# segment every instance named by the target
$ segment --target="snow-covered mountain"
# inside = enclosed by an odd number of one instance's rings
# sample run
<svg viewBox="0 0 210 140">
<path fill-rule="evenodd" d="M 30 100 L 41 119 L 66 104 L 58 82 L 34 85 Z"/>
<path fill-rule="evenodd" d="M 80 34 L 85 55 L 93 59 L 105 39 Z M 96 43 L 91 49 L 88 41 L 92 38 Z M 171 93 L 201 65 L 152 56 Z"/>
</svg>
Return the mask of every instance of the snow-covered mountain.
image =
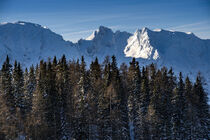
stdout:
<svg viewBox="0 0 210 140">
<path fill-rule="evenodd" d="M 166 66 L 167 67 L 173 67 L 177 76 L 180 71 L 184 72 L 184 76 L 189 76 L 193 81 L 199 71 L 201 72 L 204 77 L 206 77 L 206 81 L 210 86 L 210 40 L 204 40 L 199 38 L 192 33 L 188 33 L 172 31 L 169 31 L 161 29 L 157 29 L 153 31 L 147 28 L 143 28 L 142 30 L 138 30 L 129 38 L 127 42 L 127 46 L 125 47 L 124 52 L 126 57 L 133 57 L 138 58 L 137 60 L 142 64 L 156 63 L 158 67 Z M 206 89 L 210 91 L 210 87 L 209 85 Z"/>
<path fill-rule="evenodd" d="M 189 75 L 191 77 L 195 77 L 200 70 L 204 76 L 209 78 L 205 79 L 210 86 L 210 40 L 204 40 L 199 38 L 192 33 L 188 33 L 164 30 L 160 29 L 156 30 L 151 30 L 147 28 L 139 29 L 133 34 L 126 32 L 122 32 L 118 31 L 114 32 L 110 29 L 106 27 L 100 26 L 98 30 L 94 31 L 87 39 L 81 39 L 76 44 L 69 41 L 65 41 L 61 36 L 53 32 L 49 29 L 40 25 L 21 21 L 14 23 L 8 23 L 0 24 L 0 64 L 2 64 L 7 54 L 8 54 L 13 61 L 16 59 L 21 62 L 23 66 L 27 66 L 38 63 L 42 59 L 46 59 L 49 57 L 53 58 L 55 55 L 59 57 L 64 54 L 65 54 L 68 59 L 76 59 L 84 55 L 87 62 L 88 63 L 97 56 L 102 63 L 105 56 L 110 55 L 116 55 L 119 64 L 123 62 L 129 63 L 132 57 L 135 57 L 140 63 L 140 65 L 144 65 L 152 63 L 156 63 L 160 67 L 162 66 L 173 67 L 176 73 L 182 71 L 185 75 Z"/>
<path fill-rule="evenodd" d="M 118 31 L 114 32 L 110 29 L 106 27 L 100 26 L 98 30 L 94 31 L 87 39 L 83 40 L 82 39 L 77 42 L 76 45 L 80 54 L 86 56 L 86 59 L 92 60 L 94 58 L 98 56 L 100 61 L 104 61 L 103 60 L 106 56 L 115 54 L 117 57 L 121 62 L 126 59 L 123 51 L 125 47 L 127 44 L 127 40 L 132 34 L 126 32 L 122 32 Z"/>
<path fill-rule="evenodd" d="M 153 62 L 157 63 L 160 66 L 164 66 L 173 67 L 177 70 L 182 71 L 188 71 L 192 73 L 200 71 L 206 72 L 204 73 L 209 73 L 210 69 L 210 40 L 203 40 L 199 38 L 192 33 L 187 33 L 171 31 L 162 30 L 162 29 L 152 31 L 147 28 L 143 28 L 142 30 L 137 30 L 134 35 L 130 37 L 124 51 L 126 57 L 134 57 Z"/>
<path fill-rule="evenodd" d="M 28 66 L 32 64 L 36 64 L 38 62 L 42 59 L 46 59 L 49 57 L 53 58 L 55 55 L 60 57 L 65 53 L 69 58 L 73 58 L 74 55 L 78 57 L 77 50 L 74 44 L 68 41 L 63 40 L 62 36 L 59 35 L 53 32 L 47 28 L 40 25 L 31 23 L 24 22 L 18 21 L 20 22 L 12 23 L 8 23 L 0 24 L 0 64 L 2 64 L 8 54 L 12 61 L 16 60 L 22 62 L 23 66 Z"/>
</svg>

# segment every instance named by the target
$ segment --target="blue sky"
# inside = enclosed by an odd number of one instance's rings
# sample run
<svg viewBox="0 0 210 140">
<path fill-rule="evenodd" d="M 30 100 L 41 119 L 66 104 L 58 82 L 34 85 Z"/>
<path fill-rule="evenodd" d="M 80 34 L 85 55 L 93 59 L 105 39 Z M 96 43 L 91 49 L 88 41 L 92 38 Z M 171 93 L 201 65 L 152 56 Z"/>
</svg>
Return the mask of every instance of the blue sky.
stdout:
<svg viewBox="0 0 210 140">
<path fill-rule="evenodd" d="M 74 42 L 81 38 L 86 38 L 101 25 L 109 27 L 116 31 L 116 30 L 127 31 L 133 33 L 138 28 L 147 27 L 151 29 L 161 28 L 170 30 L 174 30 L 194 33 L 198 36 L 205 39 L 210 37 L 210 0 L 0 0 L 0 22 L 6 22 L 25 21 L 37 23 L 46 26 L 56 33 L 63 35 L 64 39 L 74 41 Z"/>
</svg>

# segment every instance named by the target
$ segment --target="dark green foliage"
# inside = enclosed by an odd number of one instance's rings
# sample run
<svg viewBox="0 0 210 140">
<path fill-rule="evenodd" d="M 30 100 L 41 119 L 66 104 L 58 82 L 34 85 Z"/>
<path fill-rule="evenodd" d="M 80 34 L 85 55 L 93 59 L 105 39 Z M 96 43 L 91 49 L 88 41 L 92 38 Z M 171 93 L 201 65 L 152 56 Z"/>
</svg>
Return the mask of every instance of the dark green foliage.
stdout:
<svg viewBox="0 0 210 140">
<path fill-rule="evenodd" d="M 209 133 L 210 128 L 209 113 L 209 109 L 207 93 L 204 90 L 202 84 L 203 86 L 203 81 L 200 73 L 198 73 L 198 75 L 196 79 L 196 81 L 193 87 L 194 96 L 198 97 L 196 99 L 195 107 L 197 112 L 197 118 L 196 122 L 198 122 L 197 130 L 196 135 L 196 139 L 208 139 L 210 138 Z"/>
<path fill-rule="evenodd" d="M 12 79 L 13 91 L 16 109 L 17 108 L 19 109 L 22 116 L 24 116 L 25 110 L 25 106 L 26 106 L 24 98 L 24 81 L 23 72 L 21 68 L 20 63 L 18 63 L 15 61 L 14 67 L 12 75 Z"/>
<path fill-rule="evenodd" d="M 35 68 L 32 66 L 23 73 L 20 63 L 15 61 L 13 69 L 9 62 L 9 57 L 7 57 L 0 71 L 0 139 L 5 140 L 25 138 L 35 140 L 70 140 L 74 139 L 81 140 L 93 140 L 97 139 L 102 140 L 127 140 L 134 139 L 138 140 L 163 139 L 161 140 L 176 139 L 197 140 L 209 139 L 209 108 L 207 94 L 203 87 L 203 80 L 199 72 L 194 85 L 187 76 L 184 82 L 181 72 L 177 82 L 172 69 L 162 68 L 158 70 L 154 64 L 141 68 L 139 63 L 133 58 L 129 66 L 123 63 L 118 69 L 116 57 L 112 56 L 110 61 L 107 56 L 102 66 L 96 58 L 87 69 L 84 57 L 76 61 L 67 61 L 65 55 L 58 61 L 56 57 L 51 61 L 46 62 L 42 60 Z"/>
<path fill-rule="evenodd" d="M 33 93 L 35 91 L 36 85 L 35 71 L 33 65 L 30 67 L 29 74 L 26 68 L 26 70 L 24 76 L 24 92 L 25 96 L 26 108 L 26 112 L 29 113 L 30 113 L 32 109 L 32 105 Z"/>
<path fill-rule="evenodd" d="M 186 139 L 186 134 L 184 133 L 188 132 L 186 130 L 186 124 L 187 118 L 186 114 L 187 110 L 186 97 L 184 91 L 184 84 L 182 74 L 180 71 L 179 77 L 179 81 L 177 86 L 174 92 L 173 99 L 172 98 L 173 110 L 172 122 L 173 128 L 172 126 L 173 132 L 173 139 Z"/>
<path fill-rule="evenodd" d="M 6 60 L 3 64 L 1 71 L 1 81 L 0 89 L 1 87 L 0 96 L 0 131 L 2 134 L 0 135 L 6 139 L 13 139 L 16 137 L 17 137 L 19 129 L 17 128 L 16 111 L 15 97 L 13 93 L 12 78 L 12 66 L 10 63 L 9 57 L 7 56 Z"/>
</svg>

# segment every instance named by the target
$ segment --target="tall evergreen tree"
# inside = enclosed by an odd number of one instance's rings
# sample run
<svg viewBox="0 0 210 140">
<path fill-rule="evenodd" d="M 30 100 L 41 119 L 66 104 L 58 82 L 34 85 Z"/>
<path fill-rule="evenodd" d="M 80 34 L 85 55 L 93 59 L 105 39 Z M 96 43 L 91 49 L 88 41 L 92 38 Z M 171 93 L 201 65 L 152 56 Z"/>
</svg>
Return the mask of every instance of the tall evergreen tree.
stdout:
<svg viewBox="0 0 210 140">
<path fill-rule="evenodd" d="M 12 66 L 10 63 L 9 57 L 7 56 L 5 61 L 2 66 L 1 73 L 1 90 L 0 95 L 1 101 L 0 110 L 1 122 L 0 121 L 1 125 L 0 128 L 1 132 L 3 132 L 5 140 L 6 139 L 14 139 L 17 137 L 18 133 L 17 129 L 16 110 L 15 101 L 15 97 L 13 93 L 12 80 Z"/>
<path fill-rule="evenodd" d="M 98 58 L 96 58 L 94 62 L 91 63 L 90 68 L 90 84 L 89 84 L 90 86 L 88 94 L 88 103 L 89 107 L 88 107 L 89 125 L 89 139 L 95 139 L 99 137 L 99 135 L 98 131 L 100 127 L 99 124 L 98 120 L 99 116 L 96 112 L 98 112 L 99 97 L 102 96 L 102 90 L 103 86 L 102 79 L 102 73 L 100 64 L 98 62 Z"/>
<path fill-rule="evenodd" d="M 151 95 L 150 99 L 150 103 L 148 107 L 148 111 L 147 115 L 149 123 L 148 122 L 149 127 L 150 139 L 159 139 L 160 137 L 160 132 L 161 132 L 159 128 L 161 128 L 160 117 L 159 119 L 160 115 L 159 110 L 161 109 L 160 106 L 160 100 L 159 95 L 161 92 L 161 85 L 160 85 L 162 78 L 161 80 L 162 74 L 160 70 L 158 70 L 155 77 L 154 82 L 153 88 L 150 89 L 152 94 Z"/>
<path fill-rule="evenodd" d="M 186 114 L 187 110 L 186 105 L 186 99 L 184 93 L 184 83 L 182 79 L 182 73 L 180 72 L 179 76 L 179 80 L 178 85 L 174 93 L 174 96 L 172 101 L 173 105 L 173 113 L 172 120 L 173 126 L 172 131 L 173 129 L 173 135 L 172 139 L 185 139 L 186 134 L 186 128 L 185 124 L 186 120 Z"/>
<path fill-rule="evenodd" d="M 195 96 L 193 94 L 193 87 L 191 82 L 188 76 L 187 76 L 185 80 L 185 92 L 187 107 L 186 105 L 187 109 L 187 113 L 186 111 L 187 115 L 186 128 L 186 139 L 196 139 L 195 132 L 197 128 L 195 128 L 199 125 L 195 122 L 197 122 L 197 118 L 196 115 L 197 113 L 194 103 L 196 100 Z"/>
<path fill-rule="evenodd" d="M 139 110 L 139 106 L 140 88 L 141 88 L 140 81 L 140 71 L 138 66 L 136 66 L 138 63 L 137 64 L 134 57 L 130 65 L 128 73 L 128 83 L 129 85 L 128 90 L 129 94 L 128 99 L 128 109 L 129 119 L 130 135 L 131 139 L 138 138 L 139 138 L 138 131 L 140 130 L 140 126 L 138 124 L 140 118 L 138 110 Z"/>
<path fill-rule="evenodd" d="M 29 74 L 26 70 L 25 74 L 24 87 L 24 91 L 26 103 L 26 111 L 27 113 L 31 112 L 32 108 L 33 93 L 35 90 L 36 86 L 36 82 L 35 71 L 33 65 L 30 67 Z"/>
<path fill-rule="evenodd" d="M 24 92 L 24 81 L 23 72 L 21 68 L 20 63 L 17 63 L 15 60 L 14 67 L 12 75 L 12 78 L 13 92 L 15 99 L 15 105 L 19 110 L 20 108 L 20 113 L 21 113 L 23 117 L 25 112 L 25 107 Z"/>
<path fill-rule="evenodd" d="M 73 122 L 74 132 L 74 137 L 77 139 L 86 139 L 89 137 L 88 134 L 88 128 L 87 111 L 88 104 L 87 103 L 87 95 L 89 86 L 88 85 L 88 79 L 86 71 L 86 64 L 84 60 L 84 59 L 83 55 L 81 59 L 80 70 L 80 79 L 75 88 L 76 92 L 74 94 L 75 98 L 74 101 L 77 106 L 75 106 L 74 123 Z"/>
<path fill-rule="evenodd" d="M 99 124 L 99 139 L 110 139 L 111 135 L 110 132 L 111 128 L 110 117 L 110 109 L 109 102 L 110 96 L 106 94 L 106 89 L 110 86 L 111 80 L 111 68 L 110 63 L 109 63 L 104 66 L 103 75 L 103 81 L 104 81 L 102 85 L 103 85 L 101 94 L 99 94 L 98 111 L 98 121 L 97 121 Z"/>
<path fill-rule="evenodd" d="M 56 71 L 56 85 L 58 93 L 59 102 L 58 103 L 59 107 L 58 109 L 60 117 L 60 122 L 57 124 L 59 124 L 57 128 L 59 131 L 60 138 L 62 138 L 69 139 L 71 135 L 70 136 L 68 135 L 71 131 L 72 117 L 72 111 L 73 113 L 72 106 L 72 94 L 71 90 L 69 72 L 69 68 L 66 61 L 65 55 L 64 54 L 58 64 L 56 58 L 54 58 L 53 63 L 54 71 Z"/>
<path fill-rule="evenodd" d="M 209 123 L 210 125 L 209 118 L 209 111 L 208 98 L 203 87 L 202 78 L 200 73 L 198 73 L 198 75 L 196 79 L 196 81 L 194 85 L 193 90 L 194 93 L 197 97 L 196 109 L 197 111 L 197 119 L 198 125 L 196 135 L 196 139 L 208 139 L 210 138 L 209 133 Z"/>
<path fill-rule="evenodd" d="M 148 139 L 149 135 L 149 133 L 147 121 L 145 116 L 147 115 L 149 103 L 149 85 L 148 74 L 144 67 L 143 66 L 142 73 L 140 89 L 139 99 L 138 103 L 139 109 L 136 111 L 138 111 L 139 119 L 137 123 L 138 127 L 138 129 L 136 133 L 136 139 Z"/>
<path fill-rule="evenodd" d="M 17 130 L 19 135 L 24 135 L 25 132 L 24 127 L 25 120 L 26 114 L 25 116 L 26 110 L 26 104 L 24 96 L 24 81 L 23 72 L 21 68 L 20 63 L 17 63 L 15 60 L 14 68 L 12 74 L 12 82 L 14 98 L 15 102 L 16 111 L 16 116 L 18 119 L 17 126 Z"/>
</svg>

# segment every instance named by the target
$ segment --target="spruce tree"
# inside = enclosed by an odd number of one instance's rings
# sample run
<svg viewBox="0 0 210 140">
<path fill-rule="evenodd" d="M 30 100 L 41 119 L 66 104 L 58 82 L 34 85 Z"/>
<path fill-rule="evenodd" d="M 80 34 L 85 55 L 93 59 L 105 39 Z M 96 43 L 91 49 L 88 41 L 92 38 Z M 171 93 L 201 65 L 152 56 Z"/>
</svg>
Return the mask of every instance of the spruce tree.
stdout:
<svg viewBox="0 0 210 140">
<path fill-rule="evenodd" d="M 128 114 L 127 103 L 125 99 L 126 95 L 126 93 L 121 89 L 123 89 L 122 84 L 123 86 L 122 82 L 117 65 L 116 58 L 115 56 L 112 56 L 111 71 L 112 80 L 111 82 L 114 89 L 114 93 L 108 93 L 113 95 L 109 96 L 112 97 L 111 101 L 110 105 L 112 109 L 111 113 L 112 117 L 110 117 L 114 120 L 111 120 L 113 124 L 112 133 L 115 134 L 111 136 L 113 136 L 113 139 L 127 139 L 129 138 L 128 131 L 129 133 L 128 126 Z M 115 107 L 112 107 L 113 106 Z"/>
<path fill-rule="evenodd" d="M 159 139 L 161 136 L 161 130 L 158 128 L 163 128 L 161 127 L 160 116 L 161 118 L 160 109 L 161 111 L 160 104 L 160 96 L 159 96 L 161 92 L 161 82 L 162 74 L 160 70 L 158 70 L 155 77 L 154 81 L 154 85 L 153 88 L 150 89 L 152 94 L 151 95 L 150 99 L 150 103 L 148 107 L 148 113 L 147 113 L 149 129 L 150 137 L 150 139 Z"/>
<path fill-rule="evenodd" d="M 33 139 L 47 139 L 49 135 L 48 131 L 48 127 L 47 122 L 45 117 L 46 111 L 46 106 L 45 97 L 47 97 L 46 86 L 47 80 L 46 82 L 47 67 L 46 63 L 42 61 L 40 61 L 40 63 L 39 67 L 36 68 L 37 77 L 37 81 L 36 88 L 33 94 L 33 99 L 32 114 L 30 119 L 29 128 L 28 133 L 29 131 L 29 137 L 31 137 Z"/>
<path fill-rule="evenodd" d="M 197 95 L 197 104 L 196 102 L 197 118 L 198 126 L 196 131 L 197 131 L 196 135 L 196 139 L 208 139 L 210 138 L 209 133 L 209 123 L 210 125 L 209 118 L 209 111 L 208 98 L 206 93 L 203 87 L 203 81 L 200 73 L 198 73 L 198 75 L 196 79 L 196 81 L 194 85 L 193 90 L 194 94 Z"/>
<path fill-rule="evenodd" d="M 5 100 L 6 100 L 6 104 L 8 108 L 11 113 L 15 113 L 15 99 L 14 95 L 12 91 L 13 90 L 12 83 L 12 65 L 10 63 L 9 57 L 7 56 L 6 60 L 3 64 L 1 71 L 1 90 Z"/>
<path fill-rule="evenodd" d="M 10 63 L 9 57 L 7 56 L 5 61 L 2 66 L 1 73 L 1 90 L 0 95 L 1 101 L 0 110 L 1 122 L 0 122 L 1 124 L 0 129 L 3 134 L 5 139 L 14 139 L 17 137 L 18 133 L 17 125 L 16 110 L 15 101 L 15 97 L 13 93 L 12 80 L 12 66 Z"/>
<path fill-rule="evenodd" d="M 24 87 L 24 91 L 26 103 L 26 112 L 29 113 L 31 112 L 32 108 L 33 92 L 35 91 L 36 85 L 35 71 L 33 65 L 30 68 L 29 72 L 26 71 L 25 74 Z"/>
<path fill-rule="evenodd" d="M 72 116 L 72 111 L 73 113 L 72 106 L 72 95 L 70 82 L 69 73 L 69 69 L 68 65 L 66 61 L 65 55 L 63 55 L 61 59 L 58 63 L 58 65 L 56 58 L 54 58 L 53 63 L 54 71 L 56 71 L 56 84 L 58 95 L 59 100 L 58 104 L 59 108 L 58 109 L 60 122 L 57 124 L 59 124 L 57 128 L 58 129 L 60 133 L 60 137 L 68 139 L 70 137 L 69 134 L 71 132 Z"/>
<path fill-rule="evenodd" d="M 139 119 L 137 123 L 138 129 L 136 133 L 136 139 L 148 139 L 149 135 L 149 133 L 147 121 L 145 116 L 147 115 L 149 103 L 149 85 L 148 74 L 144 67 L 143 66 L 142 73 L 140 89 L 139 99 L 138 103 L 139 109 L 136 111 L 138 111 Z"/>
<path fill-rule="evenodd" d="M 74 100 L 75 104 L 78 104 L 75 107 L 74 121 L 73 125 L 74 129 L 74 135 L 73 133 L 74 138 L 79 139 L 86 139 L 89 137 L 88 134 L 88 128 L 87 111 L 88 104 L 87 103 L 87 95 L 89 86 L 88 85 L 88 79 L 86 71 L 86 64 L 84 60 L 84 57 L 82 56 L 80 67 L 80 79 L 75 88 L 76 92 L 74 94 L 75 98 Z"/>
<path fill-rule="evenodd" d="M 203 79 L 199 73 L 194 84 L 188 77 L 183 81 L 182 73 L 179 75 L 177 83 L 172 67 L 168 71 L 166 67 L 157 70 L 154 63 L 140 70 L 138 62 L 133 58 L 128 69 L 126 64 L 122 64 L 119 70 L 117 64 L 116 57 L 112 55 L 110 63 L 108 56 L 105 60 L 104 66 L 100 65 L 97 58 L 90 65 L 89 69 L 86 68 L 86 64 L 83 56 L 81 60 L 67 62 L 65 54 L 58 62 L 56 56 L 52 61 L 48 60 L 47 62 L 42 60 L 35 70 L 33 66 L 23 72 L 20 63 L 15 62 L 13 70 L 9 62 L 9 56 L 5 61 L 0 72 L 0 139 L 19 139 L 24 136 L 27 139 L 60 139 L 64 140 L 71 139 L 87 139 L 91 140 L 100 139 L 114 139 L 118 140 L 141 139 L 209 139 L 209 108 L 207 94 L 203 86 L 204 84 Z"/>
<path fill-rule="evenodd" d="M 130 135 L 131 139 L 138 138 L 138 132 L 140 129 L 138 125 L 139 119 L 140 115 L 139 117 L 138 111 L 139 109 L 139 105 L 140 87 L 140 73 L 138 65 L 136 68 L 136 62 L 134 57 L 132 60 L 132 62 L 130 62 L 130 65 L 128 73 L 128 93 L 129 91 L 128 100 L 128 113 L 129 119 Z"/>
<path fill-rule="evenodd" d="M 186 128 L 186 139 L 196 139 L 195 132 L 196 134 L 196 128 L 197 130 L 196 126 L 198 126 L 197 119 L 196 115 L 197 113 L 195 106 L 195 103 L 196 99 L 194 95 L 193 94 L 193 87 L 191 82 L 188 76 L 187 76 L 185 80 L 185 92 L 187 107 L 186 105 L 187 109 L 187 113 L 186 111 L 187 115 Z"/>
<path fill-rule="evenodd" d="M 90 86 L 88 94 L 88 103 L 89 107 L 88 109 L 88 113 L 89 119 L 88 117 L 89 123 L 89 139 L 95 139 L 99 137 L 98 133 L 99 127 L 100 129 L 99 123 L 99 119 L 98 121 L 99 115 L 94 112 L 98 112 L 99 96 L 102 96 L 102 89 L 103 85 L 102 80 L 102 73 L 100 64 L 98 63 L 98 59 L 96 58 L 94 62 L 91 63 L 90 68 Z"/>
<path fill-rule="evenodd" d="M 15 60 L 14 68 L 12 74 L 12 81 L 13 91 L 15 103 L 16 111 L 16 117 L 18 118 L 17 127 L 18 135 L 24 135 L 24 124 L 26 116 L 26 104 L 24 96 L 24 81 L 23 72 L 21 68 L 20 63 L 17 63 Z"/>
<path fill-rule="evenodd" d="M 185 122 L 186 124 L 187 114 L 186 99 L 184 93 L 184 83 L 182 79 L 182 73 L 180 72 L 179 76 L 179 80 L 178 85 L 174 93 L 174 96 L 172 101 L 173 105 L 173 113 L 172 120 L 173 126 L 172 131 L 173 129 L 173 134 L 172 138 L 175 139 L 185 139 L 186 134 L 186 129 Z"/>
<path fill-rule="evenodd" d="M 103 85 L 102 89 L 101 94 L 99 94 L 98 110 L 97 115 L 98 113 L 98 119 L 97 121 L 99 125 L 99 129 L 98 131 L 99 135 L 99 139 L 110 139 L 111 135 L 110 132 L 111 128 L 110 117 L 110 113 L 109 98 L 110 96 L 106 94 L 106 89 L 110 86 L 111 80 L 111 68 L 110 63 L 109 63 L 104 66 L 103 75 L 103 81 L 104 81 L 102 85 Z"/>
<path fill-rule="evenodd" d="M 18 62 L 16 61 L 15 60 L 14 67 L 12 75 L 12 78 L 13 92 L 15 99 L 15 106 L 19 109 L 21 114 L 22 114 L 22 118 L 24 116 L 25 112 L 25 107 L 26 103 L 25 105 L 24 94 L 24 81 L 23 72 L 21 68 L 20 63 L 16 63 Z"/>
</svg>

